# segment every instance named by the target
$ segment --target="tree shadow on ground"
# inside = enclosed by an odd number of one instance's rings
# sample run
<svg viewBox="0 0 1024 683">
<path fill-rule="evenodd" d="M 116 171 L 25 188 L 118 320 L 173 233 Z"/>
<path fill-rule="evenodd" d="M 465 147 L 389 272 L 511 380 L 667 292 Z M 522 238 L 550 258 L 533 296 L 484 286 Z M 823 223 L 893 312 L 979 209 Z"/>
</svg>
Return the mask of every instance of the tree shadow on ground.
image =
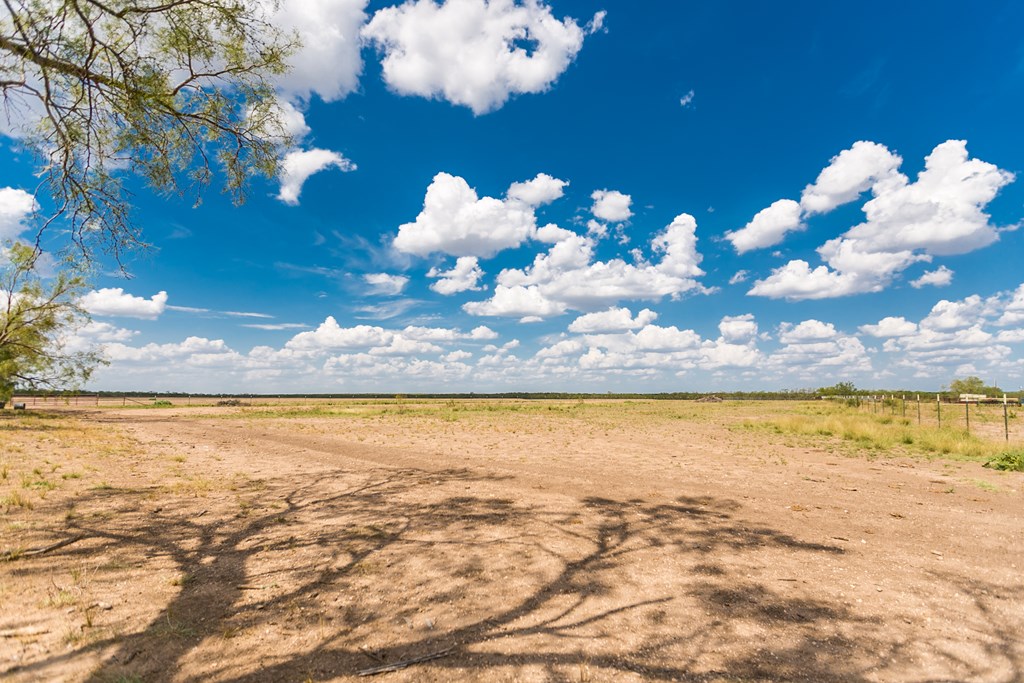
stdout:
<svg viewBox="0 0 1024 683">
<path fill-rule="evenodd" d="M 169 558 L 183 578 L 181 588 L 144 629 L 88 645 L 117 650 L 92 676 L 101 682 L 132 674 L 148 681 L 176 678 L 245 682 L 337 678 L 374 666 L 441 652 L 449 654 L 416 668 L 414 680 L 453 680 L 528 672 L 553 681 L 631 673 L 649 680 L 766 680 L 871 681 L 875 670 L 923 645 L 912 638 L 895 638 L 839 600 L 810 596 L 793 583 L 781 589 L 753 571 L 767 555 L 783 553 L 811 563 L 844 555 L 838 546 L 808 542 L 743 518 L 737 502 L 709 497 L 680 497 L 668 503 L 587 497 L 568 509 L 550 509 L 494 496 L 461 494 L 499 481 L 464 469 L 439 472 L 378 468 L 313 476 L 290 476 L 252 488 L 267 503 L 257 511 L 187 517 L 126 505 L 117 519 L 74 529 L 101 542 L 68 549 L 82 560 L 117 549 L 133 549 L 148 558 Z M 976 628 L 988 634 L 993 654 L 1021 674 L 1021 652 L 1002 616 L 986 608 L 985 588 L 950 574 L 935 581 L 955 585 L 978 601 Z M 282 639 L 307 635 L 302 648 L 240 652 L 230 646 L 234 635 L 266 632 Z M 423 615 L 472 597 L 472 604 L 443 623 L 424 627 Z M 979 678 L 985 674 L 974 661 L 960 658 L 956 670 Z M 114 502 L 145 493 L 97 491 L 91 495 Z M 68 653 L 21 669 L 41 672 Z M 654 565 L 662 568 L 652 581 L 642 575 Z M 196 665 L 195 657 L 206 648 L 212 652 Z"/>
</svg>

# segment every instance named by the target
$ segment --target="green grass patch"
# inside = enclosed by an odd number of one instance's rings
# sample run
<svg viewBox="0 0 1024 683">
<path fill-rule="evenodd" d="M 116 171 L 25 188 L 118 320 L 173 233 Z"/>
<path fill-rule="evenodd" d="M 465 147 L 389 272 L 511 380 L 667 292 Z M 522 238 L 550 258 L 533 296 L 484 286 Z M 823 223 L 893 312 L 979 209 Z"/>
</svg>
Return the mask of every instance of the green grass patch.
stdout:
<svg viewBox="0 0 1024 683">
<path fill-rule="evenodd" d="M 1012 451 L 1002 453 L 986 462 L 984 466 L 993 469 L 1004 471 L 1024 472 L 1024 450 Z"/>
</svg>

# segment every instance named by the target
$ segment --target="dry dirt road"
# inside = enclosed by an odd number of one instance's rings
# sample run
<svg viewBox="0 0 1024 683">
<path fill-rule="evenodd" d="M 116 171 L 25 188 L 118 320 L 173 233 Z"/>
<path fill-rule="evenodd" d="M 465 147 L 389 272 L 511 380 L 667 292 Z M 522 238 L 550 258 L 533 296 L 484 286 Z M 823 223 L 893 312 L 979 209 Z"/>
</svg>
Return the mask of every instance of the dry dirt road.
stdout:
<svg viewBox="0 0 1024 683">
<path fill-rule="evenodd" d="M 5 680 L 192 681 L 353 681 L 361 670 L 430 657 L 380 677 L 389 681 L 1022 681 L 1024 672 L 1024 474 L 992 472 L 973 462 L 863 456 L 832 447 L 736 427 L 729 413 L 622 408 L 548 410 L 473 412 L 464 415 L 403 411 L 328 415 L 233 409 L 73 411 L 2 430 L 9 491 L 42 492 L 33 477 L 55 484 L 29 506 L 6 503 L 0 549 L 32 550 L 66 538 L 80 539 L 66 547 L 0 564 L 0 677 Z"/>
</svg>

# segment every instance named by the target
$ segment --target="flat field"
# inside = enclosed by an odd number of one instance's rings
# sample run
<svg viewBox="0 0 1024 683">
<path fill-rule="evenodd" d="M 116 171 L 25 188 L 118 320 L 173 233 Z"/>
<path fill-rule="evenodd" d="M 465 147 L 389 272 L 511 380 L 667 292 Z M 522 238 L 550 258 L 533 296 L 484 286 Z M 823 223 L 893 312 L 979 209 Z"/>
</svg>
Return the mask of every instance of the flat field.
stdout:
<svg viewBox="0 0 1024 683">
<path fill-rule="evenodd" d="M 359 673 L 394 664 L 398 670 L 379 675 L 389 681 L 1021 681 L 1024 672 L 1024 473 L 985 469 L 983 462 L 1024 445 L 1003 442 L 1002 408 L 975 416 L 970 437 L 948 419 L 943 430 L 904 410 L 793 402 L 546 401 L 347 401 L 144 408 L 52 406 L 0 413 L 0 676 L 10 681 L 354 681 Z M 1010 430 L 1024 431 L 1014 414 Z"/>
</svg>

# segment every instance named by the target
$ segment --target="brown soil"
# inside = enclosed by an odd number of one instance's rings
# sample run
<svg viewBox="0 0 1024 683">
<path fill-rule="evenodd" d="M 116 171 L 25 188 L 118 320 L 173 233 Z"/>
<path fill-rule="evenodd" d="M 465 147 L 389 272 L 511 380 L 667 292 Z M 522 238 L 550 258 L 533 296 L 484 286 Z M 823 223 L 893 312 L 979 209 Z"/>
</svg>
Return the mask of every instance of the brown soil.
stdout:
<svg viewBox="0 0 1024 683">
<path fill-rule="evenodd" d="M 853 453 L 834 444 L 732 428 L 740 416 L 730 404 L 578 407 L 552 403 L 550 410 L 451 413 L 353 408 L 350 415 L 282 414 L 260 408 L 176 408 L 164 410 L 79 410 L 1 418 L 0 551 L 33 549 L 80 536 L 73 545 L 0 563 L 0 677 L 5 680 L 204 681 L 354 680 L 360 670 L 433 654 L 443 656 L 383 676 L 390 681 L 761 681 L 1024 681 L 1024 474 L 992 472 L 979 464 Z"/>
</svg>

